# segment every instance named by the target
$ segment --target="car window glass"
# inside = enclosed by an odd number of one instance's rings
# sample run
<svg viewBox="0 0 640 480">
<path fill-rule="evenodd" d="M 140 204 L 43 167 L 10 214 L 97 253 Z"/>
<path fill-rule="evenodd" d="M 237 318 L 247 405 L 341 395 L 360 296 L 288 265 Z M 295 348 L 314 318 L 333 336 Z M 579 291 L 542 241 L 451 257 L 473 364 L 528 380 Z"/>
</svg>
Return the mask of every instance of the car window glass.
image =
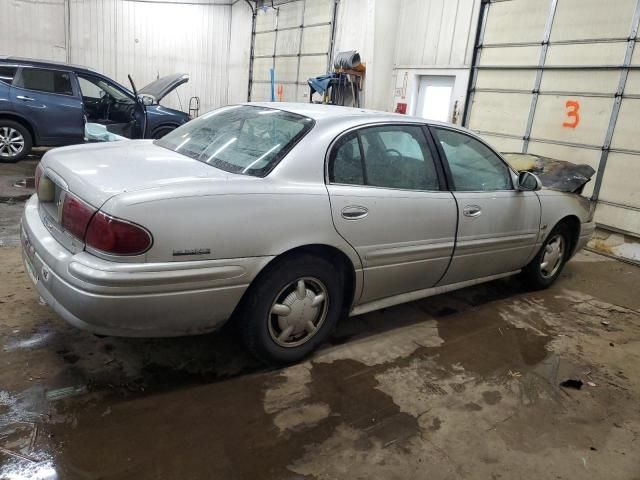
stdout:
<svg viewBox="0 0 640 480">
<path fill-rule="evenodd" d="M 10 84 L 12 83 L 14 77 L 17 70 L 17 67 L 0 66 L 0 81 Z"/>
<path fill-rule="evenodd" d="M 95 99 L 100 99 L 106 92 L 102 89 L 95 83 L 85 78 L 79 76 L 78 80 L 82 96 Z"/>
<path fill-rule="evenodd" d="M 22 87 L 26 89 L 51 93 L 73 95 L 71 84 L 70 73 L 58 71 L 30 68 L 22 68 Z"/>
<path fill-rule="evenodd" d="M 111 97 L 121 102 L 127 102 L 134 103 L 133 99 L 126 94 L 114 85 L 102 79 L 89 76 L 78 75 L 79 82 L 83 96 L 98 98 L 101 96 L 101 91 L 106 93 Z"/>
<path fill-rule="evenodd" d="M 511 174 L 509 169 L 506 165 L 494 152 L 481 142 L 468 135 L 450 130 L 435 128 L 434 132 L 445 153 L 453 179 L 455 190 L 460 191 L 484 191 L 507 190 L 513 189 Z"/>
<path fill-rule="evenodd" d="M 365 174 L 368 185 L 391 188 L 418 190 L 438 190 L 439 186 L 434 162 L 421 127 L 408 125 L 391 125 L 385 126 L 363 128 L 359 133 L 362 140 L 365 159 Z"/>
<path fill-rule="evenodd" d="M 222 108 L 201 116 L 178 128 L 155 142 L 155 144 L 229 172 L 258 176 L 265 176 L 315 124 L 312 119 L 280 110 L 255 106 L 241 105 Z"/>
<path fill-rule="evenodd" d="M 362 160 L 359 147 L 357 134 L 353 132 L 340 138 L 333 148 L 331 154 L 329 165 L 329 178 L 330 182 L 343 184 L 360 185 L 364 185 L 364 178 Z"/>
</svg>

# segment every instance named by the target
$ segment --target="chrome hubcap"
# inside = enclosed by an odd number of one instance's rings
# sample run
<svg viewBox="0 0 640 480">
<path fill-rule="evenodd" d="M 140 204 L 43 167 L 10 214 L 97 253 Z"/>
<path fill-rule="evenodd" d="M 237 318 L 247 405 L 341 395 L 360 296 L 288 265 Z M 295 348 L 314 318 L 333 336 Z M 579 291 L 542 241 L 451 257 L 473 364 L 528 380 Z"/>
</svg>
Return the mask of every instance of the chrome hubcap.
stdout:
<svg viewBox="0 0 640 480">
<path fill-rule="evenodd" d="M 287 285 L 276 297 L 269 314 L 269 334 L 276 344 L 283 347 L 297 347 L 309 341 L 320 329 L 326 318 L 329 304 L 327 289 L 321 281 L 313 277 L 303 277 Z"/>
<path fill-rule="evenodd" d="M 0 157 L 5 157 L 5 158 L 17 156 L 24 148 L 24 139 L 21 133 L 10 127 L 0 127 Z"/>
<path fill-rule="evenodd" d="M 544 278 L 549 278 L 556 274 L 561 265 L 564 256 L 565 244 L 563 237 L 558 234 L 553 237 L 546 245 L 543 257 L 540 266 L 541 273 Z"/>
</svg>

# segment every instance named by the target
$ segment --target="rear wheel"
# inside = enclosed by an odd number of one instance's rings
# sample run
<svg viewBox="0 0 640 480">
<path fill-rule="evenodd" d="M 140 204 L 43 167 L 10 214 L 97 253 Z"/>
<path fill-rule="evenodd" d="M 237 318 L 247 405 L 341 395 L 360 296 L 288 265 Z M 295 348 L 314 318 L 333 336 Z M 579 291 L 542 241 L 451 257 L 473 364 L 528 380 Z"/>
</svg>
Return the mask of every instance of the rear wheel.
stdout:
<svg viewBox="0 0 640 480">
<path fill-rule="evenodd" d="M 27 129 L 19 123 L 10 120 L 0 119 L 0 162 L 16 162 L 22 159 L 31 152 L 32 144 L 32 140 L 31 135 Z"/>
<path fill-rule="evenodd" d="M 329 336 L 341 313 L 343 297 L 343 282 L 340 273 L 332 264 L 321 258 L 309 255 L 299 255 L 278 262 L 258 278 L 258 283 L 251 287 L 243 303 L 240 317 L 243 340 L 248 349 L 259 359 L 268 363 L 289 363 L 299 361 L 313 351 Z"/>
<path fill-rule="evenodd" d="M 534 289 L 543 289 L 549 287 L 556 281 L 569 257 L 571 245 L 571 231 L 567 225 L 561 223 L 554 228 L 549 235 L 538 253 L 534 258 L 522 271 L 522 275 L 527 284 Z"/>
</svg>

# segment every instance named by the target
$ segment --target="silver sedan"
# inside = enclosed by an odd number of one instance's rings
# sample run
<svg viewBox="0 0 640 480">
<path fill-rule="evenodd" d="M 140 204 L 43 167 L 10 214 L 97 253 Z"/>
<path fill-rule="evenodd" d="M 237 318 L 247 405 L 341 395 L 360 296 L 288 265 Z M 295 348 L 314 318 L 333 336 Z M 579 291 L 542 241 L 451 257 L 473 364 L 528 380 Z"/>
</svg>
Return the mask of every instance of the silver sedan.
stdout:
<svg viewBox="0 0 640 480">
<path fill-rule="evenodd" d="M 518 273 L 534 288 L 545 288 L 555 281 L 567 260 L 588 241 L 594 229 L 588 201 L 578 195 L 543 189 L 534 174 L 514 172 L 500 155 L 473 133 L 455 126 L 398 115 L 322 105 L 276 103 L 232 106 L 210 112 L 155 141 L 128 141 L 55 149 L 44 156 L 36 172 L 37 192 L 26 205 L 22 223 L 23 256 L 26 269 L 42 298 L 70 324 L 99 334 L 125 336 L 172 336 L 210 332 L 228 320 L 238 323 L 247 346 L 257 357 L 270 362 L 296 362 L 325 340 L 341 316 L 355 315 Z"/>
</svg>

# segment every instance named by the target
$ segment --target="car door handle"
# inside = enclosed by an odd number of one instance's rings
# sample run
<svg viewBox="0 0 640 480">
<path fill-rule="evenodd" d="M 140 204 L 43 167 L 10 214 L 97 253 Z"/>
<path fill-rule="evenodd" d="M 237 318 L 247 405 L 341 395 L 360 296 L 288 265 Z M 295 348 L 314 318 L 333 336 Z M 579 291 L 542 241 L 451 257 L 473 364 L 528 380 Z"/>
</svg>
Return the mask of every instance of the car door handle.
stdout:
<svg viewBox="0 0 640 480">
<path fill-rule="evenodd" d="M 20 96 L 16 96 L 17 99 L 25 101 L 34 101 L 34 99 L 30 97 L 26 96 L 18 95 Z"/>
<path fill-rule="evenodd" d="M 368 209 L 362 206 L 347 206 L 342 209 L 341 212 L 342 217 L 348 220 L 355 220 L 365 218 L 368 214 Z"/>
<path fill-rule="evenodd" d="M 463 214 L 468 217 L 477 217 L 481 215 L 482 214 L 482 210 L 480 206 L 476 205 L 466 205 L 463 210 Z"/>
</svg>

